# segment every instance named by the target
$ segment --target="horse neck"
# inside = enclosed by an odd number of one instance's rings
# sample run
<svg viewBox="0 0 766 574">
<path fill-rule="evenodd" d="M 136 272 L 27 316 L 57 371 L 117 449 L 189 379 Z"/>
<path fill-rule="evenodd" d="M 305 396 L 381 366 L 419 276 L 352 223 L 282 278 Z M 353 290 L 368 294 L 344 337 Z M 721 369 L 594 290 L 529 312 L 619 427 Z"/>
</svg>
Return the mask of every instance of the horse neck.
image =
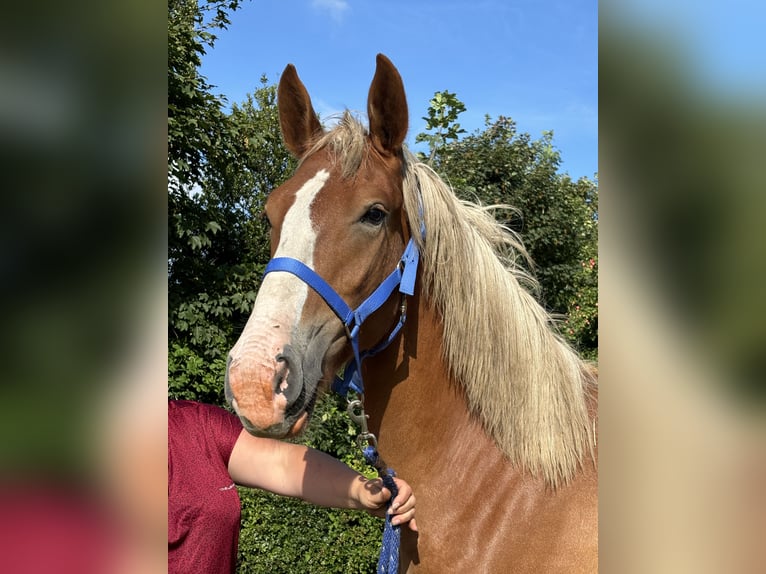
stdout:
<svg viewBox="0 0 766 574">
<path fill-rule="evenodd" d="M 418 295 L 420 284 L 410 301 L 407 321 L 400 335 L 392 345 L 378 355 L 367 359 L 364 366 L 365 394 L 365 408 L 369 416 L 369 430 L 378 437 L 380 453 L 389 465 L 410 477 L 430 475 L 429 460 L 485 460 L 500 465 L 504 457 L 501 449 L 485 430 L 477 415 L 470 411 L 463 386 L 457 382 L 443 356 L 442 323 L 439 313 Z M 591 466 L 588 459 L 597 456 L 595 447 L 597 400 L 597 386 L 589 383 L 583 390 L 592 443 L 585 444 L 582 461 L 584 466 Z"/>
<path fill-rule="evenodd" d="M 454 447 L 453 441 L 481 441 L 490 444 L 479 423 L 471 417 L 463 391 L 451 375 L 442 355 L 442 325 L 437 313 L 417 294 L 410 302 L 407 321 L 397 342 L 378 355 L 367 359 L 365 366 L 365 409 L 370 416 L 369 428 L 378 437 L 381 455 L 395 468 L 406 465 L 416 459 L 425 460 L 421 453 L 431 450 Z"/>
</svg>

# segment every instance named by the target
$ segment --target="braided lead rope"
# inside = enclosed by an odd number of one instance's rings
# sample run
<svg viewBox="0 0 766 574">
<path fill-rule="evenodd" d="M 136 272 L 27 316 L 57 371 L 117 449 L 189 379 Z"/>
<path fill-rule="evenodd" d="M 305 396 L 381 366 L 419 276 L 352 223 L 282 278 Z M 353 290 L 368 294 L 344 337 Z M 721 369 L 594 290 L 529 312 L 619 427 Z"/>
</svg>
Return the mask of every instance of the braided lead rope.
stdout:
<svg viewBox="0 0 766 574">
<path fill-rule="evenodd" d="M 350 418 L 360 426 L 360 433 L 357 438 L 357 442 L 367 463 L 376 469 L 383 482 L 384 486 L 392 493 L 388 503 L 388 509 L 398 494 L 398 488 L 394 480 L 396 474 L 393 469 L 387 467 L 377 450 L 377 440 L 374 434 L 368 432 L 367 421 L 368 416 L 364 411 L 362 399 L 349 400 L 347 410 Z M 386 513 L 382 545 L 378 563 L 377 574 L 398 574 L 401 534 L 400 526 L 394 526 L 391 521 L 394 515 Z"/>
<path fill-rule="evenodd" d="M 382 545 L 377 568 L 377 574 L 398 574 L 401 533 L 400 526 L 394 526 L 391 522 L 393 515 L 386 514 Z M 374 445 L 369 445 L 361 449 L 367 463 L 375 468 L 382 479 L 384 486 L 390 490 L 391 496 L 388 504 L 389 508 L 399 491 L 394 480 L 396 474 L 393 469 L 387 468 Z"/>
</svg>

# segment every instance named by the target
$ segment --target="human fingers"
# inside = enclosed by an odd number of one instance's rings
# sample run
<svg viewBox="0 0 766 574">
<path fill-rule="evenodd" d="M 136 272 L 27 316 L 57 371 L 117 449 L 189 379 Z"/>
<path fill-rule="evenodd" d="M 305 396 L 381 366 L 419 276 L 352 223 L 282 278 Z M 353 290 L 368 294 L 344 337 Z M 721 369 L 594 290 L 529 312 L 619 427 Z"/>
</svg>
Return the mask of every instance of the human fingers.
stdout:
<svg viewBox="0 0 766 574">
<path fill-rule="evenodd" d="M 394 478 L 398 489 L 398 493 L 388 510 L 388 514 L 393 515 L 392 520 L 392 525 L 402 525 L 407 524 L 411 530 L 417 531 L 417 526 L 414 519 L 415 513 L 415 506 L 416 500 L 411 488 L 404 480 Z"/>
<path fill-rule="evenodd" d="M 400 514 L 408 511 L 414 509 L 416 501 L 413 491 L 409 484 L 405 481 L 398 478 L 394 478 L 398 491 L 397 495 L 392 502 L 388 513 L 395 514 L 393 513 Z"/>
<path fill-rule="evenodd" d="M 379 477 L 374 479 L 365 479 L 359 493 L 359 498 L 360 506 L 373 514 L 384 518 L 386 506 L 391 497 L 391 492 L 384 486 L 382 481 Z"/>
<path fill-rule="evenodd" d="M 395 526 L 401 526 L 406 525 L 413 531 L 417 532 L 418 530 L 414 517 L 415 517 L 415 510 L 416 509 L 412 508 L 406 511 L 398 512 L 391 518 L 391 524 Z"/>
</svg>

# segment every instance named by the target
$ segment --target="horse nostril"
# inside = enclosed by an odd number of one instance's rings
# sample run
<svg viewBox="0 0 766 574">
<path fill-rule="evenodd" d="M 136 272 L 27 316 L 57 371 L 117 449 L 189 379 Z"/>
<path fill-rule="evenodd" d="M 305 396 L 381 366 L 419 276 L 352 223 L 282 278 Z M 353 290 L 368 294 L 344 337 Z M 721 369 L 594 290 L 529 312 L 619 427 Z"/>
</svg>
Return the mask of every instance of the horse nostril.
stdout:
<svg viewBox="0 0 766 574">
<path fill-rule="evenodd" d="M 276 371 L 274 380 L 275 392 L 280 394 L 284 392 L 289 386 L 287 379 L 289 374 L 289 365 L 287 359 L 281 355 L 276 358 L 278 364 L 280 364 Z"/>
<path fill-rule="evenodd" d="M 274 377 L 274 393 L 284 395 L 288 405 L 293 404 L 300 395 L 302 385 L 299 369 L 293 369 L 294 363 L 288 356 L 290 349 L 286 347 L 285 352 L 280 354 L 275 357 L 278 364 Z"/>
<path fill-rule="evenodd" d="M 290 385 L 288 379 L 290 372 L 290 363 L 285 355 L 281 354 L 276 356 L 276 360 L 278 365 L 274 377 L 274 391 L 278 394 L 284 394 L 289 389 Z"/>
</svg>

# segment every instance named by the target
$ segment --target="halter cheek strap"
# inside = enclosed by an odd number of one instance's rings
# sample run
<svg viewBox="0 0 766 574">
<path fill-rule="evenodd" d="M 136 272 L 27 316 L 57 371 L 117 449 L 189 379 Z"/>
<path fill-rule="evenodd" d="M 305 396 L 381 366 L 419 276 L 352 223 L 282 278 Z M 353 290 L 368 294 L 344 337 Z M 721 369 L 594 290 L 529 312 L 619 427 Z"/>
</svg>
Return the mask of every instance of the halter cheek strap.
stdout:
<svg viewBox="0 0 766 574">
<path fill-rule="evenodd" d="M 332 387 L 334 391 L 345 396 L 350 388 L 363 395 L 364 387 L 361 372 L 362 361 L 366 358 L 374 355 L 386 348 L 398 334 L 406 320 L 406 308 L 405 295 L 413 295 L 419 260 L 419 252 L 413 240 L 410 239 L 399 262 L 395 268 L 373 292 L 370 296 L 355 309 L 351 309 L 330 285 L 312 269 L 299 260 L 288 257 L 278 257 L 271 260 L 266 267 L 264 274 L 280 271 L 291 273 L 309 285 L 327 304 L 343 323 L 353 351 L 354 360 L 347 365 L 342 378 L 336 375 Z M 399 320 L 388 336 L 374 348 L 362 352 L 359 348 L 359 337 L 361 325 L 388 300 L 398 288 L 403 300 Z"/>
</svg>

